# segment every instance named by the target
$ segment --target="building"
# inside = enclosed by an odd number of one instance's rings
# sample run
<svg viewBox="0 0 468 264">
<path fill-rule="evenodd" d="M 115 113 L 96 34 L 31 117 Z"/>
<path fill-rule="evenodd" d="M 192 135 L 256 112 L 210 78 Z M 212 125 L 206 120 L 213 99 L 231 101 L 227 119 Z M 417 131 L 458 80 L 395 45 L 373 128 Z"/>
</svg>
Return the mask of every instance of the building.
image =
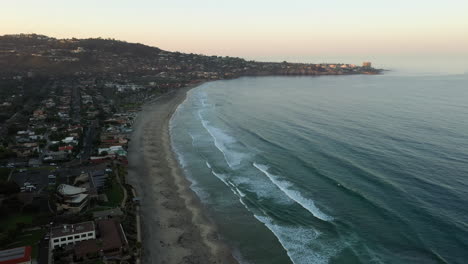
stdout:
<svg viewBox="0 0 468 264">
<path fill-rule="evenodd" d="M 372 67 L 371 64 L 371 62 L 363 62 L 362 67 L 367 67 L 368 68 Z"/>
<path fill-rule="evenodd" d="M 75 259 L 82 260 L 92 258 L 98 256 L 99 254 L 113 259 L 120 259 L 123 255 L 127 253 L 128 249 L 128 242 L 122 227 L 120 223 L 113 219 L 104 219 L 97 221 L 98 238 L 91 240 L 84 241 L 80 242 L 75 245 L 74 250 Z"/>
<path fill-rule="evenodd" d="M 98 170 L 91 173 L 91 183 L 94 189 L 96 189 L 98 193 L 103 192 L 107 182 L 108 182 L 108 174 L 103 170 Z"/>
<path fill-rule="evenodd" d="M 50 237 L 50 248 L 54 248 L 62 247 L 66 245 L 75 244 L 78 242 L 97 238 L 96 237 L 96 234 L 94 222 L 89 221 L 85 222 L 76 224 L 68 225 L 67 224 L 58 226 L 51 228 Z"/>
<path fill-rule="evenodd" d="M 79 143 L 73 138 L 75 137 L 67 137 L 61 141 L 66 144 L 71 144 L 71 143 L 75 144 Z"/>
<path fill-rule="evenodd" d="M 71 213 L 78 213 L 89 204 L 89 196 L 88 192 L 86 188 L 77 187 L 70 185 L 62 184 L 57 187 L 58 199 L 58 203 L 57 210 L 63 210 L 67 211 Z"/>
<path fill-rule="evenodd" d="M 27 246 L 23 247 L 20 247 L 11 249 L 3 250 L 0 251 L 0 264 L 31 264 L 31 254 L 32 250 L 31 246 Z"/>
</svg>

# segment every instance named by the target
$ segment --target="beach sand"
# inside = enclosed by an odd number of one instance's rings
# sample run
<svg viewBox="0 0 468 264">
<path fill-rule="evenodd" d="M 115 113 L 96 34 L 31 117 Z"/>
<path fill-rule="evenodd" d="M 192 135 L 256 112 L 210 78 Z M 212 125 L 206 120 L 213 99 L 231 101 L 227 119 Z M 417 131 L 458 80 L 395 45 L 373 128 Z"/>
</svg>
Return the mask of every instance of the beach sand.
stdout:
<svg viewBox="0 0 468 264">
<path fill-rule="evenodd" d="M 141 263 L 237 263 L 233 257 L 230 250 L 220 238 L 217 232 L 216 227 L 207 216 L 203 206 L 196 195 L 190 188 L 190 183 L 185 177 L 179 166 L 171 147 L 169 128 L 169 121 L 177 106 L 185 100 L 186 94 L 191 87 L 185 87 L 163 96 L 152 102 L 145 105 L 135 121 L 128 152 L 129 167 L 127 180 L 129 184 L 133 185 L 141 199 L 142 239 L 143 255 Z"/>
</svg>

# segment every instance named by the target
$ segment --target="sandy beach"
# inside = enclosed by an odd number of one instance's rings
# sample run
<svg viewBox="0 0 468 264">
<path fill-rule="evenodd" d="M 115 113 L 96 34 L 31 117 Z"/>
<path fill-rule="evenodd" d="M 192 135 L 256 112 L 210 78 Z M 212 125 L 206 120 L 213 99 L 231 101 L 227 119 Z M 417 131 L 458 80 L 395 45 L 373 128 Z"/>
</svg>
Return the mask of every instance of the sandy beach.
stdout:
<svg viewBox="0 0 468 264">
<path fill-rule="evenodd" d="M 184 101 L 187 91 L 193 87 L 186 87 L 163 96 L 152 102 L 145 105 L 136 120 L 129 147 L 128 161 L 129 159 L 128 181 L 136 190 L 138 195 L 141 199 L 141 208 L 143 252 L 142 263 L 237 263 L 233 257 L 229 248 L 223 243 L 218 234 L 215 226 L 207 216 L 199 199 L 190 188 L 190 183 L 184 176 L 172 151 L 169 130 L 169 121 L 177 106 Z"/>
</svg>

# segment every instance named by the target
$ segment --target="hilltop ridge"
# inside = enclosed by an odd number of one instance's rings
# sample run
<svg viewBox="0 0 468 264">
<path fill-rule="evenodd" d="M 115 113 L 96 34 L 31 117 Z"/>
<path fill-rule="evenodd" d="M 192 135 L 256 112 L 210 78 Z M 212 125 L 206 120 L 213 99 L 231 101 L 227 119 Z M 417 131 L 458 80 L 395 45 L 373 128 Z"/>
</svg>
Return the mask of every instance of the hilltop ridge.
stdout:
<svg viewBox="0 0 468 264">
<path fill-rule="evenodd" d="M 81 39 L 59 39 L 37 34 L 0 35 L 0 66 L 5 70 L 0 74 L 24 74 L 28 72 L 47 75 L 67 75 L 112 74 L 167 77 L 189 79 L 218 79 L 233 78 L 246 75 L 329 75 L 352 74 L 373 74 L 380 73 L 380 70 L 369 67 L 362 67 L 351 64 L 319 64 L 264 62 L 248 61 L 244 59 L 235 57 L 210 56 L 190 53 L 171 52 L 138 43 L 133 43 L 112 39 L 93 38 Z"/>
</svg>

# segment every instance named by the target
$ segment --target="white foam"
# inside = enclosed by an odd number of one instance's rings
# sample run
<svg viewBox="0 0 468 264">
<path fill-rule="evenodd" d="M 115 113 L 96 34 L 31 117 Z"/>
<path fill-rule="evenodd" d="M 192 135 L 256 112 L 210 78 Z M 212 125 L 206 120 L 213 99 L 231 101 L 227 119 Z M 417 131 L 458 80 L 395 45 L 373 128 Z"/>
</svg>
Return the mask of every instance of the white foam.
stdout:
<svg viewBox="0 0 468 264">
<path fill-rule="evenodd" d="M 198 115 L 201 121 L 203 126 L 211 136 L 217 149 L 221 151 L 229 167 L 232 168 L 239 166 L 241 162 L 247 155 L 243 153 L 235 151 L 229 149 L 228 146 L 236 143 L 237 141 L 232 137 L 225 133 L 220 129 L 217 128 L 210 125 L 208 121 L 203 118 L 201 114 L 201 110 L 199 110 Z"/>
<path fill-rule="evenodd" d="M 291 189 L 294 185 L 290 182 L 268 172 L 268 166 L 260 164 L 254 163 L 252 165 L 263 173 L 282 191 L 290 198 L 300 205 L 309 212 L 317 218 L 326 221 L 330 221 L 334 219 L 330 216 L 329 216 L 324 213 L 315 205 L 314 201 L 310 199 L 303 196 L 299 191 Z"/>
<path fill-rule="evenodd" d="M 229 187 L 229 185 L 227 181 L 227 176 L 223 174 L 217 173 L 212 170 L 211 171 L 213 175 L 214 175 Z"/>
<path fill-rule="evenodd" d="M 185 169 L 187 165 L 187 163 L 184 158 L 184 157 L 179 151 L 177 147 L 176 148 L 174 143 L 172 143 L 171 145 L 172 147 L 172 151 L 177 155 L 175 155 L 181 168 Z"/>
<path fill-rule="evenodd" d="M 238 186 L 242 186 L 243 189 L 256 194 L 258 196 L 259 200 L 263 199 L 272 200 L 276 203 L 280 205 L 291 205 L 295 203 L 295 201 L 284 195 L 282 191 L 277 188 L 272 182 L 267 179 L 263 177 L 258 177 L 253 170 L 245 171 L 236 172 L 239 174 L 229 179 Z"/>
<path fill-rule="evenodd" d="M 325 245 L 320 245 L 325 254 L 321 254 L 304 249 L 305 246 L 311 244 L 319 237 L 320 233 L 314 229 L 297 226 L 288 226 L 275 224 L 271 218 L 266 216 L 262 216 L 254 213 L 243 200 L 246 195 L 229 180 L 227 175 L 223 174 L 217 173 L 212 170 L 212 174 L 222 181 L 238 198 L 241 203 L 248 211 L 252 213 L 255 218 L 261 222 L 275 235 L 282 246 L 286 251 L 289 257 L 294 264 L 327 263 L 331 256 L 335 255 L 337 251 L 341 250 L 340 246 L 332 250 Z M 265 215 L 267 214 L 259 208 Z"/>
<path fill-rule="evenodd" d="M 264 216 L 259 216 L 254 214 L 254 217 L 265 225 L 278 239 L 280 243 L 286 250 L 289 257 L 294 264 L 320 264 L 329 262 L 330 254 L 321 254 L 308 249 L 306 251 L 304 247 L 314 242 L 319 237 L 320 233 L 315 230 L 307 228 L 275 224 L 271 218 Z"/>
</svg>

